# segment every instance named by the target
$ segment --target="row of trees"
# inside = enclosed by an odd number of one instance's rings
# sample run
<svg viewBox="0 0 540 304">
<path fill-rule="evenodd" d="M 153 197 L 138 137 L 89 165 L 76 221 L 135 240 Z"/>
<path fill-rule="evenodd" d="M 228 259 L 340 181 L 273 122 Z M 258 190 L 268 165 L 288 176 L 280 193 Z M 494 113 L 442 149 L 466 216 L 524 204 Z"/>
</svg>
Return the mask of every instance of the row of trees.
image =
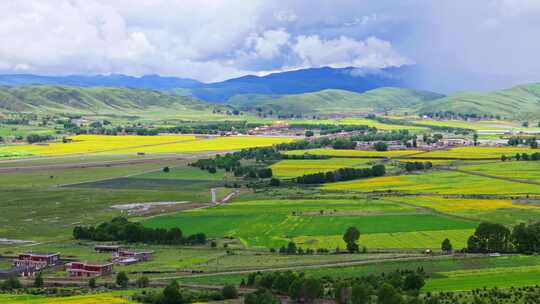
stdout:
<svg viewBox="0 0 540 304">
<path fill-rule="evenodd" d="M 245 287 L 258 288 L 257 292 L 246 295 L 244 303 L 252 304 L 280 303 L 275 295 L 287 296 L 299 303 L 312 303 L 317 299 L 331 299 L 338 303 L 363 303 L 399 304 L 418 298 L 419 290 L 425 285 L 425 275 L 422 268 L 415 271 L 395 271 L 388 274 L 374 275 L 341 279 L 335 279 L 327 277 L 323 279 L 308 277 L 303 274 L 290 271 L 269 273 L 251 273 L 246 280 L 242 280 L 241 286 Z"/>
<path fill-rule="evenodd" d="M 117 217 L 108 222 L 102 223 L 96 227 L 92 226 L 76 226 L 73 230 L 73 237 L 76 239 L 85 239 L 97 241 L 123 241 L 132 243 L 136 242 L 158 244 L 169 244 L 173 245 L 182 244 L 188 244 L 192 245 L 199 244 L 205 244 L 207 240 L 205 233 L 198 233 L 185 237 L 180 228 L 173 228 L 169 229 L 144 227 L 139 223 L 130 222 L 125 217 Z"/>
<path fill-rule="evenodd" d="M 31 144 L 34 143 L 43 142 L 51 140 L 52 140 L 55 138 L 51 135 L 46 135 L 34 134 L 30 134 L 26 136 L 26 141 Z"/>
<path fill-rule="evenodd" d="M 531 148 L 536 149 L 538 148 L 538 143 L 535 137 L 521 138 L 523 137 L 510 137 L 507 143 L 510 146 L 529 145 Z"/>
<path fill-rule="evenodd" d="M 333 182 L 352 180 L 357 179 L 364 178 L 377 177 L 382 176 L 386 174 L 386 169 L 384 165 L 379 164 L 373 166 L 370 168 L 341 168 L 335 171 L 317 173 L 311 174 L 307 174 L 296 178 L 295 181 L 300 184 L 319 184 Z"/>
<path fill-rule="evenodd" d="M 432 163 L 428 161 L 429 162 L 408 162 L 404 164 L 404 167 L 407 172 L 418 171 L 424 170 L 428 170 L 432 168 L 433 166 L 433 164 Z"/>
<path fill-rule="evenodd" d="M 469 237 L 467 244 L 467 251 L 475 253 L 510 253 L 514 252 L 528 254 L 540 253 L 540 221 L 529 224 L 522 223 L 513 227 L 512 230 L 500 224 L 483 222 L 478 226 L 473 235 Z"/>
<path fill-rule="evenodd" d="M 512 157 L 509 157 L 505 155 L 502 155 L 501 158 L 502 161 L 512 160 L 523 161 L 536 161 L 540 160 L 540 152 L 535 152 L 530 154 L 524 153 L 518 153 Z"/>
</svg>

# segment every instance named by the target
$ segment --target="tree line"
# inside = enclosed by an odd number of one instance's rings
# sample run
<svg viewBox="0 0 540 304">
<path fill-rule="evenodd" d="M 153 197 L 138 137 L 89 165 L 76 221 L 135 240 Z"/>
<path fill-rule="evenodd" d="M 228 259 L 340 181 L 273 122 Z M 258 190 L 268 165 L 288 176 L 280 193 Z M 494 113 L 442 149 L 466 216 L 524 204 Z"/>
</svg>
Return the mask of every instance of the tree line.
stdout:
<svg viewBox="0 0 540 304">
<path fill-rule="evenodd" d="M 502 161 L 514 160 L 519 161 L 536 161 L 540 160 L 540 152 L 535 152 L 530 154 L 524 153 L 518 153 L 513 156 L 514 157 L 510 156 L 502 155 L 501 158 Z"/>
<path fill-rule="evenodd" d="M 403 166 L 407 172 L 418 171 L 424 170 L 428 170 L 432 168 L 433 166 L 433 164 L 432 163 L 428 161 L 429 162 L 406 162 Z"/>
<path fill-rule="evenodd" d="M 122 241 L 130 243 L 167 244 L 173 245 L 186 244 L 192 245 L 199 244 L 205 244 L 207 240 L 205 233 L 198 233 L 188 236 L 184 236 L 180 228 L 162 229 L 164 228 L 148 228 L 139 223 L 130 222 L 125 217 L 117 217 L 108 222 L 104 222 L 96 226 L 76 226 L 73 230 L 73 237 L 76 239 L 84 239 L 98 241 Z"/>
<path fill-rule="evenodd" d="M 484 222 L 479 225 L 472 236 L 470 236 L 467 242 L 467 251 L 474 253 L 512 253 L 535 254 L 540 253 L 540 221 L 528 224 L 524 223 L 519 224 L 510 229 L 501 224 Z"/>
<path fill-rule="evenodd" d="M 370 168 L 341 168 L 337 170 L 333 171 L 316 173 L 312 174 L 308 174 L 295 178 L 295 182 L 299 184 L 320 184 L 334 182 L 351 180 L 365 178 L 384 176 L 386 174 L 386 170 L 385 165 L 379 164 L 373 166 Z"/>
</svg>

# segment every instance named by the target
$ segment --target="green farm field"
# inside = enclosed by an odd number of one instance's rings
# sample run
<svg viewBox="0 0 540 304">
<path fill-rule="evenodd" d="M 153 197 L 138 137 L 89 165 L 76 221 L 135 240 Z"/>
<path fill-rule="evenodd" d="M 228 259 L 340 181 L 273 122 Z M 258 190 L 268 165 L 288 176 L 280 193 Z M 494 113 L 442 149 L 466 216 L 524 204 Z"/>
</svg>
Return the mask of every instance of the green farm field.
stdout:
<svg viewBox="0 0 540 304">
<path fill-rule="evenodd" d="M 271 166 L 274 176 L 281 178 L 290 178 L 297 177 L 302 175 L 323 172 L 334 171 L 341 168 L 349 167 L 358 168 L 367 167 L 376 161 L 375 160 L 352 158 L 329 158 L 331 159 L 309 160 L 310 159 L 302 160 L 283 160 L 278 162 Z"/>
<path fill-rule="evenodd" d="M 195 233 L 192 227 L 206 231 L 212 237 L 234 236 L 239 238 L 248 246 L 278 247 L 283 245 L 291 239 L 298 238 L 304 242 L 307 247 L 318 248 L 320 236 L 320 245 L 329 246 L 328 237 L 335 239 L 349 226 L 357 226 L 364 235 L 382 233 L 386 234 L 422 231 L 453 230 L 471 229 L 478 224 L 473 221 L 467 221 L 430 214 L 419 213 L 416 209 L 408 206 L 387 202 L 383 200 L 312 200 L 277 201 L 275 200 L 238 202 L 216 207 L 189 211 L 176 214 L 154 217 L 143 222 L 146 226 L 151 227 L 169 228 L 178 226 L 190 233 Z M 389 248 L 395 245 L 399 248 L 407 247 L 422 248 L 430 245 L 422 245 L 422 237 L 414 244 L 398 243 L 388 234 L 386 242 L 380 241 L 377 237 L 372 238 L 371 244 L 377 244 L 382 248 Z M 415 235 L 410 235 L 410 239 L 415 239 Z"/>
</svg>

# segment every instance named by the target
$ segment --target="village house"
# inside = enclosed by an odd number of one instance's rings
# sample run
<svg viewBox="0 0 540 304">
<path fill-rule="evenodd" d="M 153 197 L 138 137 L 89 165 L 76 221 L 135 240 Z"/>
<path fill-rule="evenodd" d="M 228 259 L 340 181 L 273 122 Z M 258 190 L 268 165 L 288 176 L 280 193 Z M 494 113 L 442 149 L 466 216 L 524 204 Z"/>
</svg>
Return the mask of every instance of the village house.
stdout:
<svg viewBox="0 0 540 304">
<path fill-rule="evenodd" d="M 92 264 L 84 262 L 73 262 L 66 264 L 66 270 L 71 277 L 94 277 L 107 275 L 112 273 L 113 265 L 112 263 L 96 264 Z"/>
<path fill-rule="evenodd" d="M 152 259 L 153 255 L 153 251 L 138 251 L 124 250 L 120 250 L 116 253 L 113 253 L 113 256 L 112 261 L 117 264 L 126 265 L 149 260 Z"/>
<path fill-rule="evenodd" d="M 38 253 L 29 252 L 20 254 L 17 258 L 13 260 L 14 267 L 30 267 L 36 269 L 34 270 L 39 270 L 48 267 L 56 265 L 60 259 L 60 253 Z"/>
</svg>

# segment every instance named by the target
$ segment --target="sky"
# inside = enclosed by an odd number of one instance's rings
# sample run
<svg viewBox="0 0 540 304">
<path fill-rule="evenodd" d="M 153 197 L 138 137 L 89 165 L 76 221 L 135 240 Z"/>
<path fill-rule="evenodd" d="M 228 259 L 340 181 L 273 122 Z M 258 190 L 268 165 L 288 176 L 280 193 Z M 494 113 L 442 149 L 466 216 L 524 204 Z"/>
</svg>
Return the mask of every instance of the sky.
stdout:
<svg viewBox="0 0 540 304">
<path fill-rule="evenodd" d="M 263 75 L 274 72 L 324 66 L 375 69 L 415 64 L 421 72 L 416 82 L 417 87 L 445 92 L 470 89 L 485 90 L 508 87 L 519 83 L 540 82 L 540 0 L 255 0 L 19 0 L 0 2 L 0 74 L 30 73 L 43 75 L 94 74 L 118 73 L 137 76 L 153 74 L 191 78 L 206 82 L 219 81 L 248 74 Z"/>
</svg>

